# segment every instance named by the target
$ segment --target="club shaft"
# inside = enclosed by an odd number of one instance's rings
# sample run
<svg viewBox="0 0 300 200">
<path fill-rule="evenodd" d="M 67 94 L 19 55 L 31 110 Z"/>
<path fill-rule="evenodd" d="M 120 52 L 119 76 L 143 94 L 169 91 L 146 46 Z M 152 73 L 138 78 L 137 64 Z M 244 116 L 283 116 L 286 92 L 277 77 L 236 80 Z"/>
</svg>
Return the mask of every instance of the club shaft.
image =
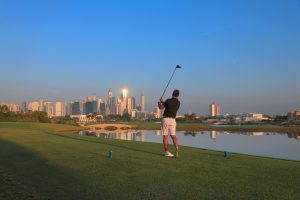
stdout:
<svg viewBox="0 0 300 200">
<path fill-rule="evenodd" d="M 175 68 L 170 79 L 169 80 L 165 89 L 161 97 L 161 99 L 164 95 L 173 77 L 177 68 Z"/>
</svg>

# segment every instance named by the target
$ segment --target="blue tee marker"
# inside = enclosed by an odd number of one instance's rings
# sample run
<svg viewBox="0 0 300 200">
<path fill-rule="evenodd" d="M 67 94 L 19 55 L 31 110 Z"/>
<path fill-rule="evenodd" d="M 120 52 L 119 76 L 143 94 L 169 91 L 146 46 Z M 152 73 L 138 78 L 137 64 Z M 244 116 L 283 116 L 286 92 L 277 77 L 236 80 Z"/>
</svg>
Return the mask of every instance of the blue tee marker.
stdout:
<svg viewBox="0 0 300 200">
<path fill-rule="evenodd" d="M 229 158 L 229 152 L 228 151 L 224 151 L 224 156 L 225 158 Z"/>
<path fill-rule="evenodd" d="M 108 156 L 111 160 L 113 157 L 113 151 L 109 151 L 108 154 Z"/>
</svg>

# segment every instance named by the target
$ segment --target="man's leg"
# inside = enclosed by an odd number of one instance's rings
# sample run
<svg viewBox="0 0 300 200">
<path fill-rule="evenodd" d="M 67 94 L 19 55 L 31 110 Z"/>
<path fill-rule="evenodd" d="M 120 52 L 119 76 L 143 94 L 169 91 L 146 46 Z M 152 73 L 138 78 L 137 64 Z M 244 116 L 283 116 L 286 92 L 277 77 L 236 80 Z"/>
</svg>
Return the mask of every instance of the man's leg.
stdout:
<svg viewBox="0 0 300 200">
<path fill-rule="evenodd" d="M 168 135 L 163 135 L 163 142 L 164 150 L 167 151 L 168 149 Z"/>
<path fill-rule="evenodd" d="M 168 126 L 166 120 L 167 119 L 162 118 L 161 126 L 163 137 L 163 145 L 165 152 L 168 150 Z"/>
<path fill-rule="evenodd" d="M 179 146 L 178 141 L 176 135 L 176 123 L 175 118 L 172 122 L 170 129 L 171 135 L 171 137 L 173 141 L 174 147 L 175 145 L 176 151 L 175 155 L 177 158 L 179 153 L 178 150 L 179 150 L 178 147 Z"/>
<path fill-rule="evenodd" d="M 171 135 L 171 137 L 173 141 L 173 143 L 176 149 L 175 156 L 178 157 L 179 157 L 179 148 L 178 141 L 176 135 Z"/>
<path fill-rule="evenodd" d="M 173 143 L 176 149 L 178 148 L 178 141 L 176 135 L 171 135 L 171 137 L 173 141 Z"/>
</svg>

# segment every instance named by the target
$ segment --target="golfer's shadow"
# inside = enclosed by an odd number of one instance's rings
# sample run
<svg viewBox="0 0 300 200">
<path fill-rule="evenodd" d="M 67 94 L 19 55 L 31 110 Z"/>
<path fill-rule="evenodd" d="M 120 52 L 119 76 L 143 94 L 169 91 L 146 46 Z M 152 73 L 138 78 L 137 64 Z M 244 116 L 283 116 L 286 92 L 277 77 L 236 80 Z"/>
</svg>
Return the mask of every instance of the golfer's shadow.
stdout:
<svg viewBox="0 0 300 200">
<path fill-rule="evenodd" d="M 158 156 L 162 156 L 162 154 L 152 152 L 143 150 L 141 149 L 137 149 L 124 146 L 116 144 L 107 143 L 100 141 L 93 141 L 81 138 L 75 138 L 67 135 L 63 135 L 55 133 L 53 133 L 45 131 L 44 133 L 55 136 L 69 139 L 74 140 L 85 142 L 92 143 L 101 144 L 105 145 L 112 146 L 125 149 L 133 151 L 143 152 L 146 153 Z"/>
</svg>

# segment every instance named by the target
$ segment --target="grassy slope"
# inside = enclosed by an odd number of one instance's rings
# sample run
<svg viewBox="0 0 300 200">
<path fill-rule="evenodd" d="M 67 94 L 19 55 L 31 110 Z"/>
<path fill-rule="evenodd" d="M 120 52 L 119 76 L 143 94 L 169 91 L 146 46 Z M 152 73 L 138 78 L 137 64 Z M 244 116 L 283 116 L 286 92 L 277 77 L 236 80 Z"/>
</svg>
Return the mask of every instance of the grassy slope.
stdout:
<svg viewBox="0 0 300 200">
<path fill-rule="evenodd" d="M 67 132 L 58 132 L 58 130 L 74 130 L 71 126 L 23 123 L 0 123 L 0 199 L 300 199 L 299 183 L 300 177 L 300 162 L 288 161 L 235 154 L 231 154 L 230 159 L 225 159 L 220 152 L 184 147 L 181 150 L 180 158 L 176 159 L 161 157 L 162 149 L 160 144 L 112 140 L 107 139 L 81 136 Z M 110 149 L 115 153 L 113 159 L 109 159 L 105 156 Z"/>
</svg>

